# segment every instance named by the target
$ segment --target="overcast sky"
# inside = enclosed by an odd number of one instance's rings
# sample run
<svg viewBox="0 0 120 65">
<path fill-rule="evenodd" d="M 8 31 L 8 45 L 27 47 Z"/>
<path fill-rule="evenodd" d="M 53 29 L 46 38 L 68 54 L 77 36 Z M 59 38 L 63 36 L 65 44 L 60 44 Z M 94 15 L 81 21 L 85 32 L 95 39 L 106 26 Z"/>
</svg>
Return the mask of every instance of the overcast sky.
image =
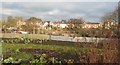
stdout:
<svg viewBox="0 0 120 65">
<path fill-rule="evenodd" d="M 2 3 L 2 8 L 0 6 L 0 9 L 2 9 L 2 14 L 1 12 L 0 15 L 2 15 L 3 18 L 6 18 L 8 16 L 21 16 L 25 18 L 34 17 L 40 18 L 44 20 L 49 20 L 53 21 L 60 20 L 64 19 L 77 18 L 83 17 L 84 20 L 94 22 L 99 22 L 101 17 L 105 14 L 111 12 L 115 10 L 116 7 L 117 9 L 117 5 L 118 3 L 116 2 L 6 2 Z"/>
<path fill-rule="evenodd" d="M 0 0 L 3 2 L 119 2 L 119 0 Z"/>
</svg>

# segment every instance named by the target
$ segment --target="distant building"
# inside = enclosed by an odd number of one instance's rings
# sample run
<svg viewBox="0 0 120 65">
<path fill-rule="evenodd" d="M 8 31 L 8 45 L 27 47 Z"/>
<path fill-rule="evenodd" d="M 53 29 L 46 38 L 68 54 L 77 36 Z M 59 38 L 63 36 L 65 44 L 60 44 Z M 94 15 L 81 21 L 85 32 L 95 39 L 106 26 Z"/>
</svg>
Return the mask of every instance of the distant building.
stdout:
<svg viewBox="0 0 120 65">
<path fill-rule="evenodd" d="M 20 20 L 18 21 L 17 21 L 16 25 L 18 26 L 25 25 L 27 23 L 25 22 Z"/>
<path fill-rule="evenodd" d="M 60 27 L 60 23 L 62 22 L 51 22 L 50 25 L 54 27 Z"/>
<path fill-rule="evenodd" d="M 51 22 L 50 25 L 54 27 L 64 28 L 69 26 L 65 23 L 63 23 L 60 21 L 56 22 Z"/>
<path fill-rule="evenodd" d="M 102 24 L 100 23 L 83 23 L 82 26 L 82 28 L 95 28 L 102 27 Z"/>
<path fill-rule="evenodd" d="M 41 22 L 42 21 L 35 21 L 37 22 L 32 22 L 29 24 L 36 26 L 40 26 Z"/>
<path fill-rule="evenodd" d="M 41 28 L 44 29 L 51 29 L 50 25 L 50 21 L 44 21 L 43 25 L 41 25 Z"/>
<path fill-rule="evenodd" d="M 69 26 L 66 24 L 60 24 L 59 28 L 60 27 L 61 28 L 65 28 Z"/>
<path fill-rule="evenodd" d="M 104 22 L 103 25 L 105 28 L 105 29 L 109 29 L 113 26 L 116 26 L 118 24 L 115 22 Z"/>
</svg>

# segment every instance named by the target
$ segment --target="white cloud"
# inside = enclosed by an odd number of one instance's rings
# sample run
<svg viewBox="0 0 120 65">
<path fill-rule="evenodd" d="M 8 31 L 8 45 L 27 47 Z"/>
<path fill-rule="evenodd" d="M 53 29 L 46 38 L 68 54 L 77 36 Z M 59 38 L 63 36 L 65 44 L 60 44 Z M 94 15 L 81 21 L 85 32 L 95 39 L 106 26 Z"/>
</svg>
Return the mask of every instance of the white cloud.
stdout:
<svg viewBox="0 0 120 65">
<path fill-rule="evenodd" d="M 56 10 L 53 10 L 47 13 L 50 15 L 57 15 L 60 11 L 58 9 L 54 9 Z"/>
<path fill-rule="evenodd" d="M 101 3 L 97 2 L 93 3 L 95 2 L 90 3 L 88 2 L 84 3 L 76 2 L 69 2 L 63 3 L 53 2 L 55 3 L 51 2 L 53 3 L 47 2 L 23 2 L 17 3 L 11 2 L 13 3 L 6 2 L 8 3 L 2 3 L 4 4 L 3 9 L 4 7 L 3 11 L 5 12 L 1 13 L 1 14 L 9 16 L 9 15 L 16 16 L 31 17 L 35 17 L 44 19 L 49 20 L 59 20 L 63 19 L 76 18 L 82 17 L 87 20 L 94 21 L 98 20 L 98 18 L 99 18 L 106 13 L 109 12 L 113 11 L 115 8 L 117 3 L 113 3 L 103 2 Z"/>
<path fill-rule="evenodd" d="M 2 8 L 2 15 L 11 16 L 23 16 L 28 15 L 29 17 L 29 14 L 27 13 L 25 13 L 19 10 L 14 9 Z"/>
<path fill-rule="evenodd" d="M 2 9 L 2 13 L 5 15 L 11 15 L 16 12 L 19 12 L 16 10 L 6 9 Z"/>
</svg>

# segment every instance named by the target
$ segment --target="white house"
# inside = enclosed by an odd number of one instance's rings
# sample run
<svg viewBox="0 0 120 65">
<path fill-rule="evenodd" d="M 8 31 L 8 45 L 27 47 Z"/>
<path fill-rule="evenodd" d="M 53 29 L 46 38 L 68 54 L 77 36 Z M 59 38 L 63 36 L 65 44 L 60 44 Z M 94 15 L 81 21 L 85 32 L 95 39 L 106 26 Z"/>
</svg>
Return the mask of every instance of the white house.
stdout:
<svg viewBox="0 0 120 65">
<path fill-rule="evenodd" d="M 63 28 L 68 27 L 68 25 L 66 24 L 60 24 L 60 26 L 58 27 Z"/>
<path fill-rule="evenodd" d="M 100 23 L 84 23 L 83 25 L 82 23 L 82 28 L 97 28 L 102 26 L 102 24 Z"/>
</svg>

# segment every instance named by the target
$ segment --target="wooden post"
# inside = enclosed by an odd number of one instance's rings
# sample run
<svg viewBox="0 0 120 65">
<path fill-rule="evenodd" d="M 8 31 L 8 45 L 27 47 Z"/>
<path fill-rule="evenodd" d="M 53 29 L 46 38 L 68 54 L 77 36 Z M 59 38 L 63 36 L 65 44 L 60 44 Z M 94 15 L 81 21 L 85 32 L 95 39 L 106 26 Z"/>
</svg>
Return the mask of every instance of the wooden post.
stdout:
<svg viewBox="0 0 120 65">
<path fill-rule="evenodd" d="M 120 2 L 119 0 L 118 7 L 118 49 L 119 53 L 118 51 L 118 58 L 120 55 L 120 42 L 119 44 L 120 40 Z M 119 57 L 118 61 L 119 59 L 118 63 L 119 62 L 120 65 L 120 59 Z"/>
</svg>

